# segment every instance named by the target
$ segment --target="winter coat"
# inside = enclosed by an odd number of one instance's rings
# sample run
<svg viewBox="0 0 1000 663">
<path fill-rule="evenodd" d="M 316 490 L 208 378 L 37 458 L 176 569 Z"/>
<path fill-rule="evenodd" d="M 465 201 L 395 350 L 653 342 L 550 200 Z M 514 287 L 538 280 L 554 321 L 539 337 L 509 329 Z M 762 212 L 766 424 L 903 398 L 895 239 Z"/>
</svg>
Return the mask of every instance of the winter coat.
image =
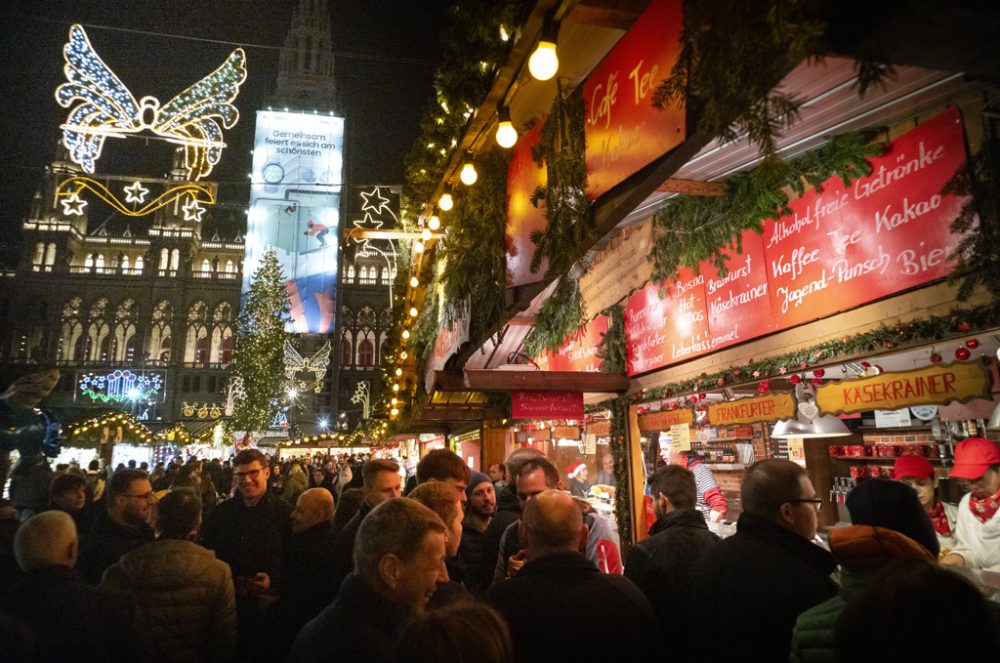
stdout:
<svg viewBox="0 0 1000 663">
<path fill-rule="evenodd" d="M 363 661 L 367 663 L 389 663 L 395 659 L 395 650 L 403 629 L 409 618 L 408 612 L 373 590 L 360 578 L 351 574 L 343 582 L 337 599 L 321 613 L 303 627 L 295 641 L 286 661 L 290 663 L 324 663 L 328 661 Z"/>
<path fill-rule="evenodd" d="M 964 558 L 966 568 L 1000 572 L 1000 510 L 986 523 L 981 522 L 971 511 L 969 504 L 971 494 L 967 494 L 959 501 L 957 523 L 955 530 L 956 545 L 951 552 L 960 555 Z"/>
<path fill-rule="evenodd" d="M 459 552 L 459 556 L 463 559 L 465 566 L 465 585 L 472 592 L 478 595 L 487 589 L 491 581 L 494 566 L 484 561 L 483 545 L 484 541 L 484 532 L 478 530 L 467 515 L 463 523 L 463 529 Z"/>
<path fill-rule="evenodd" d="M 770 520 L 745 512 L 738 519 L 736 534 L 719 542 L 707 549 L 695 569 L 693 598 L 690 610 L 699 617 L 692 629 L 692 641 L 698 648 L 700 659 L 717 661 L 755 661 L 770 662 L 787 660 L 792 632 L 798 616 L 807 609 L 833 596 L 837 589 L 830 577 L 836 566 L 833 556 L 821 547 Z"/>
<path fill-rule="evenodd" d="M 136 526 L 120 523 L 112 519 L 105 508 L 101 508 L 89 533 L 81 538 L 83 542 L 76 566 L 88 584 L 97 585 L 108 567 L 117 562 L 128 552 L 153 541 L 156 537 L 153 530 L 146 522 Z"/>
<path fill-rule="evenodd" d="M 6 588 L 0 593 L 1 609 L 11 613 L 28 624 L 34 635 L 34 655 L 30 660 L 37 663 L 44 662 L 61 663 L 65 661 L 149 661 L 144 636 L 145 630 L 134 598 L 128 594 L 85 584 L 80 574 L 69 567 L 53 566 L 29 572 L 12 590 Z M 0 645 L 0 659 L 4 659 L 4 648 Z"/>
<path fill-rule="evenodd" d="M 290 506 L 280 498 L 267 491 L 255 507 L 247 507 L 240 493 L 217 506 L 207 519 L 201 535 L 201 544 L 215 552 L 217 557 L 230 566 L 233 577 L 252 577 L 259 572 L 265 572 L 270 576 L 272 587 L 280 585 L 282 557 L 291 533 Z"/>
<path fill-rule="evenodd" d="M 503 580 L 491 586 L 486 597 L 505 617 L 509 625 L 517 661 L 607 661 L 622 660 L 626 650 L 631 660 L 644 661 L 664 660 L 655 617 L 649 602 L 632 582 L 621 576 L 601 573 L 591 561 L 578 552 L 560 552 L 541 557 L 525 564 L 515 578 Z M 598 622 L 601 628 L 599 633 L 592 627 Z"/>
<path fill-rule="evenodd" d="M 284 490 L 282 497 L 292 506 L 296 505 L 298 498 L 307 488 L 307 480 L 303 472 L 292 470 L 288 475 L 285 481 Z"/>
<path fill-rule="evenodd" d="M 857 525 L 832 530 L 830 540 L 831 551 L 842 566 L 840 591 L 838 595 L 803 612 L 796 622 L 791 643 L 791 661 L 807 663 L 836 663 L 839 659 L 835 643 L 835 626 L 840 615 L 849 602 L 860 592 L 867 587 L 874 575 L 890 561 L 905 558 L 925 559 L 934 562 L 934 556 L 916 541 L 894 530 L 866 525 Z"/>
<path fill-rule="evenodd" d="M 332 565 L 328 569 L 329 578 L 335 588 L 339 588 L 344 579 L 353 571 L 353 554 L 354 544 L 362 521 L 374 507 L 370 506 L 367 500 L 363 500 L 360 505 L 358 511 L 337 535 L 334 541 L 334 549 Z"/>
<path fill-rule="evenodd" d="M 511 484 L 496 492 L 496 508 L 493 518 L 483 535 L 482 546 L 482 566 L 489 569 L 488 575 L 484 575 L 481 580 L 488 586 L 493 580 L 494 575 L 501 549 L 501 542 L 508 527 L 519 520 L 521 516 L 521 507 L 514 488 Z"/>
<path fill-rule="evenodd" d="M 651 530 L 651 536 L 632 548 L 625 567 L 625 576 L 634 582 L 649 600 L 657 616 L 665 641 L 671 643 L 671 657 L 681 659 L 694 653 L 687 649 L 687 637 L 691 622 L 699 617 L 690 611 L 689 606 L 693 589 L 692 571 L 706 550 L 720 539 L 709 531 L 703 515 L 694 508 L 672 511 L 658 519 Z"/>
<path fill-rule="evenodd" d="M 165 539 L 145 545 L 130 552 L 105 572 L 101 586 L 130 592 L 136 597 L 144 620 L 151 650 L 158 661 L 173 661 L 186 663 L 227 661 L 233 657 L 236 638 L 236 620 L 234 588 L 229 566 L 216 558 L 213 552 L 190 541 Z"/>
</svg>

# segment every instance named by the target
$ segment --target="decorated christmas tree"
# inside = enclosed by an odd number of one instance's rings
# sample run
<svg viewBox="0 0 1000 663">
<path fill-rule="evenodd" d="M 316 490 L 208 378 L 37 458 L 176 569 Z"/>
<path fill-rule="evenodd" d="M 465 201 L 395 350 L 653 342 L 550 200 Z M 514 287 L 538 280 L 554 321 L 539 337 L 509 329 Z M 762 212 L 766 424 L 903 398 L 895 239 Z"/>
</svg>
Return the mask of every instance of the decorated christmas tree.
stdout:
<svg viewBox="0 0 1000 663">
<path fill-rule="evenodd" d="M 245 396 L 235 402 L 230 425 L 231 430 L 260 431 L 268 428 L 285 396 L 284 342 L 292 336 L 284 329 L 289 314 L 284 275 L 273 248 L 263 254 L 260 266 L 253 276 L 240 313 L 235 346 L 232 380 L 241 379 Z"/>
</svg>

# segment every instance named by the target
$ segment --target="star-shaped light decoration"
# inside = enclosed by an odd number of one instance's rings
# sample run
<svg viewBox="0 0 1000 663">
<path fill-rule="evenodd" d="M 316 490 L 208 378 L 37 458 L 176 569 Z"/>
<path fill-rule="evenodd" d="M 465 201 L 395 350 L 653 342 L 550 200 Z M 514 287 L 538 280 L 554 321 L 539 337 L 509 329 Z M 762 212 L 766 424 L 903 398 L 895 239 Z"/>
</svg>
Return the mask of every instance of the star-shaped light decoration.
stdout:
<svg viewBox="0 0 1000 663">
<path fill-rule="evenodd" d="M 200 205 L 198 201 L 192 198 L 187 204 L 182 207 L 184 214 L 184 221 L 195 221 L 200 222 L 202 216 L 206 209 Z"/>
<path fill-rule="evenodd" d="M 390 200 L 381 195 L 379 187 L 375 187 L 369 192 L 360 192 L 363 199 L 362 211 L 378 215 L 382 214 L 383 210 L 388 207 Z M 373 205 L 373 199 L 377 203 Z"/>
<path fill-rule="evenodd" d="M 87 201 L 79 197 L 78 192 L 75 192 L 64 198 L 61 202 L 64 208 L 63 213 L 68 216 L 71 215 L 75 215 L 82 216 L 84 213 L 84 208 L 88 205 Z"/>
<path fill-rule="evenodd" d="M 130 186 L 124 188 L 126 195 L 126 202 L 141 204 L 145 202 L 146 195 L 149 193 L 149 190 L 142 186 L 141 182 L 137 180 Z"/>
</svg>

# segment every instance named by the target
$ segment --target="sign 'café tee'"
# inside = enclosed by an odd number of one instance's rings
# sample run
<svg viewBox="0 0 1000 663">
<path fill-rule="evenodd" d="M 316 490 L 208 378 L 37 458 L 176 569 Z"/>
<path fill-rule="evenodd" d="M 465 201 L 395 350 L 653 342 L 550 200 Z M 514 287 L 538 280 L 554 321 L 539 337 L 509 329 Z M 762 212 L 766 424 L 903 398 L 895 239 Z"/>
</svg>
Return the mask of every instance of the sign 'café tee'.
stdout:
<svg viewBox="0 0 1000 663">
<path fill-rule="evenodd" d="M 965 160 L 962 119 L 957 109 L 950 108 L 892 142 L 883 156 L 871 160 L 872 172 L 847 186 L 836 176 L 790 203 L 791 215 L 765 221 L 763 235 L 748 230 L 742 237 L 742 254 L 728 250 L 730 270 L 724 277 L 706 260 L 698 271 L 683 269 L 667 283 L 651 283 L 630 297 L 626 306 L 626 332 L 629 375 L 635 375 L 820 318 L 945 277 L 954 268 L 950 256 L 962 237 L 950 232 L 950 222 L 957 217 L 964 198 L 944 193 L 944 188 Z M 661 285 L 668 295 L 661 299 Z"/>
</svg>

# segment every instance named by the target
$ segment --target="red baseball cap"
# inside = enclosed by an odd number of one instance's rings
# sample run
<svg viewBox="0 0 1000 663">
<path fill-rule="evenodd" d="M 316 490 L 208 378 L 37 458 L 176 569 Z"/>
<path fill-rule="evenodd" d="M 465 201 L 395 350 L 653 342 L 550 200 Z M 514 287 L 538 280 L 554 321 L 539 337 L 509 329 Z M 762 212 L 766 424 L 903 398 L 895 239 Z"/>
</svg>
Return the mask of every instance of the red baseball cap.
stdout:
<svg viewBox="0 0 1000 663">
<path fill-rule="evenodd" d="M 899 480 L 906 476 L 913 477 L 928 478 L 932 477 L 934 473 L 933 468 L 929 461 L 924 456 L 908 455 L 897 457 L 893 467 L 893 478 Z"/>
<path fill-rule="evenodd" d="M 1000 447 L 993 441 L 983 438 L 969 438 L 958 445 L 955 449 L 955 464 L 949 473 L 950 477 L 974 480 L 978 479 L 988 470 L 991 465 L 1000 464 Z"/>
</svg>

